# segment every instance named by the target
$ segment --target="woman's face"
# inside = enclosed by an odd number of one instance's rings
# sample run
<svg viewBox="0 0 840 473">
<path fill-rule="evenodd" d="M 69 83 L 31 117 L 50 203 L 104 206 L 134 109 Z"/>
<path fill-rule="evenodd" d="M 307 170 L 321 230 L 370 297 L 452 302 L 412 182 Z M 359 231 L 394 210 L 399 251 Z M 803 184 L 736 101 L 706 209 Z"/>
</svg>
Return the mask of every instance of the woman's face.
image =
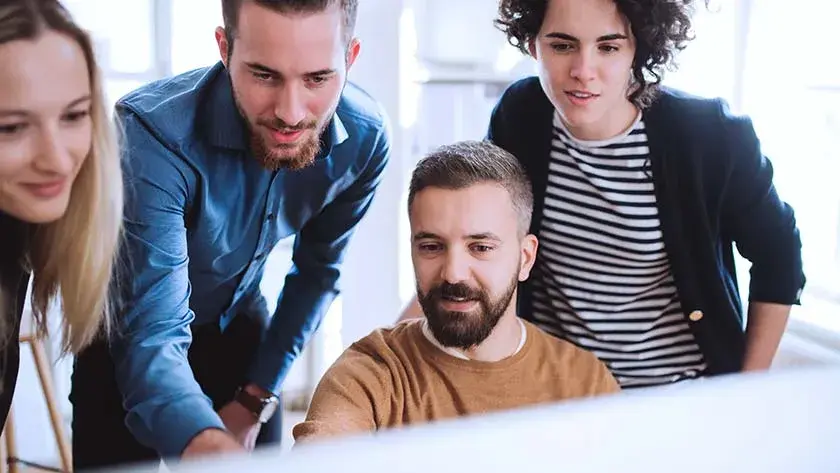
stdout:
<svg viewBox="0 0 840 473">
<path fill-rule="evenodd" d="M 34 40 L 18 40 L 0 44 L 0 210 L 23 221 L 33 223 L 47 223 L 61 218 L 67 209 L 73 183 L 92 146 L 91 89 L 87 62 L 81 47 L 74 39 L 54 31 L 47 31 Z"/>
<path fill-rule="evenodd" d="M 636 52 L 635 41 L 630 26 L 621 14 L 614 0 L 550 0 L 548 4 L 544 20 L 536 39 L 530 45 L 531 53 L 537 60 L 540 78 L 543 88 L 572 133 L 578 138 L 586 140 L 601 140 L 610 138 L 624 131 L 636 117 L 637 110 L 628 99 L 633 60 Z"/>
</svg>

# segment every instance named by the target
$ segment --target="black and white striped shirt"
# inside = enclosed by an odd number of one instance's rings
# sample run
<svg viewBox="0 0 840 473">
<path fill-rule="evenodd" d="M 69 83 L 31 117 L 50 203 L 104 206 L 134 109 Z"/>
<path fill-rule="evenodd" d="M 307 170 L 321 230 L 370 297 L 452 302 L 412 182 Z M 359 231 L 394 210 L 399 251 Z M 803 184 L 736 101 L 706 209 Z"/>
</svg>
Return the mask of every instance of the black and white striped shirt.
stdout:
<svg viewBox="0 0 840 473">
<path fill-rule="evenodd" d="M 573 138 L 556 113 L 548 179 L 540 230 L 540 251 L 531 277 L 534 295 L 533 318 L 540 327 L 595 353 L 609 367 L 622 387 L 653 386 L 700 376 L 707 367 L 682 310 L 664 247 L 652 181 L 649 174 L 647 137 L 641 115 L 630 129 L 620 136 L 604 141 L 583 141 Z"/>
</svg>

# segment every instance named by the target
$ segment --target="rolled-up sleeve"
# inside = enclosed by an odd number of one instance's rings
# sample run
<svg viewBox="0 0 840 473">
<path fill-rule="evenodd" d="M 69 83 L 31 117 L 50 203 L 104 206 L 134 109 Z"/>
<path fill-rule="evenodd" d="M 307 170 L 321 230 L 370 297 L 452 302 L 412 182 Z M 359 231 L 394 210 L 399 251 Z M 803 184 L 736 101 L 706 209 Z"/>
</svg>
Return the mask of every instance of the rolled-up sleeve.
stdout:
<svg viewBox="0 0 840 473">
<path fill-rule="evenodd" d="M 127 202 L 125 212 L 125 263 L 118 281 L 122 297 L 118 336 L 113 340 L 111 350 L 115 365 L 116 377 L 128 413 L 126 423 L 132 434 L 142 443 L 155 449 L 163 456 L 178 456 L 195 435 L 208 428 L 224 429 L 224 425 L 196 381 L 188 362 L 188 349 L 192 339 L 190 325 L 195 317 L 189 306 L 190 289 L 185 214 L 193 181 L 188 170 L 130 111 L 118 107 L 117 112 L 125 132 Z"/>
<path fill-rule="evenodd" d="M 723 205 L 723 230 L 735 243 L 740 254 L 751 262 L 749 300 L 753 302 L 765 302 L 789 305 L 799 304 L 806 279 L 803 269 L 800 234 L 792 207 L 781 199 L 773 183 L 773 167 L 768 158 L 764 156 L 751 121 L 746 117 L 730 115 L 726 106 L 722 103 L 720 111 L 725 130 L 725 138 L 729 148 L 730 165 Z"/>
<path fill-rule="evenodd" d="M 357 179 L 303 228 L 296 238 L 292 258 L 293 265 L 286 277 L 276 310 L 249 375 L 252 382 L 267 390 L 277 393 L 292 364 L 320 324 L 327 310 L 339 292 L 338 285 L 340 269 L 347 247 L 356 227 L 369 209 L 390 156 L 390 139 L 389 128 L 386 121 L 373 137 L 366 162 Z"/>
</svg>

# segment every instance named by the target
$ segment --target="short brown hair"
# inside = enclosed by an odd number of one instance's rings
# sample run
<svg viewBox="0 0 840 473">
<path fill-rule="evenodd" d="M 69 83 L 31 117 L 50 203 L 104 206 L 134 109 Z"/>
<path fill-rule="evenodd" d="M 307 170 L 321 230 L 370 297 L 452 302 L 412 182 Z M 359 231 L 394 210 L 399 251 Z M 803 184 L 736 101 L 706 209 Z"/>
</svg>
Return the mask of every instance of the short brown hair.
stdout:
<svg viewBox="0 0 840 473">
<path fill-rule="evenodd" d="M 632 73 L 636 86 L 628 98 L 639 108 L 644 108 L 650 105 L 655 97 L 665 69 L 675 69 L 675 59 L 678 52 L 684 49 L 693 38 L 691 20 L 694 0 L 614 0 L 619 12 L 630 24 L 636 43 L 636 51 L 632 66 Z M 529 44 L 535 40 L 544 20 L 546 10 L 550 0 L 501 0 L 499 4 L 499 14 L 494 24 L 505 33 L 509 42 L 527 55 Z M 709 0 L 704 0 L 708 7 Z"/>
<path fill-rule="evenodd" d="M 408 202 L 409 211 L 417 193 L 429 187 L 457 190 L 481 183 L 495 183 L 507 190 L 518 216 L 521 236 L 527 234 L 530 224 L 533 207 L 533 194 L 530 180 L 520 162 L 510 153 L 488 141 L 463 141 L 442 146 L 420 160 L 413 171 L 409 189 Z"/>
<path fill-rule="evenodd" d="M 356 20 L 358 5 L 358 0 L 222 0 L 222 12 L 226 39 L 228 43 L 228 55 L 232 54 L 234 42 L 239 26 L 238 21 L 241 7 L 246 1 L 251 1 L 261 6 L 283 13 L 309 13 L 320 12 L 339 2 L 343 15 L 343 23 L 345 39 L 348 43 L 353 34 Z"/>
</svg>

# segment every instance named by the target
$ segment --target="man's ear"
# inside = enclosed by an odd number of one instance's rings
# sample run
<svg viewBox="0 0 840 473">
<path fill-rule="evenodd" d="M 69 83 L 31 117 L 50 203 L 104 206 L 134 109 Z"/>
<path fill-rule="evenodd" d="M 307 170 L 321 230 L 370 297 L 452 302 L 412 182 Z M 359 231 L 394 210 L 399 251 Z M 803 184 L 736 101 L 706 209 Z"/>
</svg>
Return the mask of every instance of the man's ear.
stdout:
<svg viewBox="0 0 840 473">
<path fill-rule="evenodd" d="M 226 68 L 228 67 L 229 47 L 230 46 L 227 40 L 226 32 L 223 27 L 220 26 L 215 29 L 215 37 L 219 51 L 220 56 L 221 60 Z"/>
<path fill-rule="evenodd" d="M 518 280 L 522 282 L 528 279 L 530 275 L 530 272 L 534 265 L 538 248 L 538 238 L 532 234 L 527 234 L 522 240 L 521 247 L 520 270 L 519 268 Z"/>
<path fill-rule="evenodd" d="M 360 52 L 360 42 L 358 38 L 352 38 L 348 46 L 346 56 L 346 66 L 348 70 L 352 67 Z"/>
</svg>

